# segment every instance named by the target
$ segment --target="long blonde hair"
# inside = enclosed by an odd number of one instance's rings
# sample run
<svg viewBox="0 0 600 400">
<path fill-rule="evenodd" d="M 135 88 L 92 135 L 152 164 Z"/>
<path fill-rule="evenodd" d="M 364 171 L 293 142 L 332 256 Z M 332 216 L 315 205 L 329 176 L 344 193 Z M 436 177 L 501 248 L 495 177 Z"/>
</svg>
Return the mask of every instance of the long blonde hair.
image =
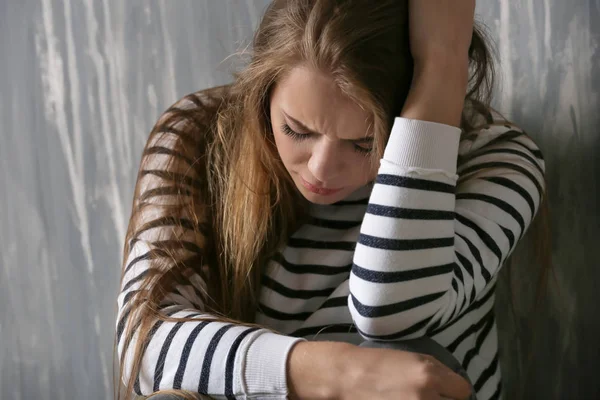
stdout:
<svg viewBox="0 0 600 400">
<path fill-rule="evenodd" d="M 251 324 L 255 316 L 262 266 L 305 219 L 306 201 L 300 196 L 278 156 L 273 140 L 270 123 L 269 102 L 274 85 L 294 66 L 304 64 L 328 73 L 344 93 L 372 115 L 371 127 L 375 138 L 372 155 L 374 163 L 381 158 L 394 116 L 399 114 L 410 88 L 413 70 L 408 37 L 408 0 L 275 0 L 268 7 L 254 36 L 251 58 L 247 67 L 237 74 L 232 84 L 189 96 L 165 112 L 152 130 L 142 159 L 124 250 L 127 259 L 132 244 L 141 233 L 158 226 L 171 226 L 153 245 L 149 272 L 144 276 L 140 290 L 131 301 L 120 364 L 122 372 L 127 347 L 131 344 L 133 335 L 137 334 L 130 372 L 124 393 L 131 394 L 145 348 L 151 336 L 151 326 L 156 320 L 181 321 L 162 314 L 159 305 L 163 297 L 179 282 L 185 281 L 190 267 L 207 282 L 205 309 L 217 320 Z M 484 32 L 476 25 L 470 49 L 470 80 L 461 125 L 464 132 L 471 132 L 478 123 L 492 123 L 490 104 L 494 79 L 493 57 Z M 148 173 L 160 177 L 162 185 L 146 192 L 140 182 Z M 169 159 L 161 168 L 149 165 L 149 157 L 158 152 Z M 166 204 L 153 201 L 153 197 L 165 194 L 177 195 L 177 201 Z M 166 133 L 171 140 L 168 147 L 158 145 Z M 544 233 L 539 240 L 545 250 L 548 235 Z M 197 394 L 178 392 L 189 399 Z M 154 219 L 148 220 L 150 209 Z"/>
</svg>

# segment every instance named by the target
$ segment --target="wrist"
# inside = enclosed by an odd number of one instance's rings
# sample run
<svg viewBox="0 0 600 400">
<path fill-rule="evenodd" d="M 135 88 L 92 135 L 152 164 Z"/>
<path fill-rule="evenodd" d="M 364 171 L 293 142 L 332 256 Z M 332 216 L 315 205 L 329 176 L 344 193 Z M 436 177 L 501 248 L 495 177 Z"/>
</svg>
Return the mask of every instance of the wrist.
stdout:
<svg viewBox="0 0 600 400">
<path fill-rule="evenodd" d="M 343 388 L 351 359 L 349 355 L 352 349 L 357 347 L 348 343 L 336 342 L 309 342 L 305 341 L 295 344 L 288 356 L 287 373 L 288 395 L 290 400 L 316 399 L 327 399 L 331 400 L 342 399 Z"/>
<path fill-rule="evenodd" d="M 400 115 L 405 118 L 429 121 L 460 127 L 461 117 L 468 85 L 468 60 L 462 61 L 448 57 L 440 57 L 432 61 L 415 63 L 413 78 L 410 90 Z"/>
<path fill-rule="evenodd" d="M 465 74 L 469 64 L 469 58 L 468 53 L 459 53 L 458 51 L 450 52 L 445 49 L 439 49 L 436 51 L 429 51 L 428 55 L 414 60 L 414 68 L 415 72 L 423 72 L 427 73 L 432 72 L 448 73 Z"/>
</svg>

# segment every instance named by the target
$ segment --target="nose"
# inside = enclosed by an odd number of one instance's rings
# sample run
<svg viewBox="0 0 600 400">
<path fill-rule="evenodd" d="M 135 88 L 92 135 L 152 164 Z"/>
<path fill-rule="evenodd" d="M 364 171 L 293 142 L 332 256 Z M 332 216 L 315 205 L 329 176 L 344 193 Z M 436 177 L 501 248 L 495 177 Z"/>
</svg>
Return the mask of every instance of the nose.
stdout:
<svg viewBox="0 0 600 400">
<path fill-rule="evenodd" d="M 335 181 L 343 171 L 344 163 L 341 152 L 336 142 L 326 139 L 328 138 L 323 138 L 319 142 L 314 145 L 312 153 L 308 163 L 308 168 L 312 175 L 321 182 L 328 184 L 332 183 L 335 184 Z"/>
</svg>

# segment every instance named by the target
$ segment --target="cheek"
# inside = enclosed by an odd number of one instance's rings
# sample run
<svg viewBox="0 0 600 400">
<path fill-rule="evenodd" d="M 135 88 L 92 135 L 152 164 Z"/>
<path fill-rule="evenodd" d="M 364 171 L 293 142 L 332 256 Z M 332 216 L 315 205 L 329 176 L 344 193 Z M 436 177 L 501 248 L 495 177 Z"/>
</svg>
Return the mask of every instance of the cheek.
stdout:
<svg viewBox="0 0 600 400">
<path fill-rule="evenodd" d="M 369 167 L 366 169 L 368 170 L 367 177 L 367 181 L 372 181 L 376 179 L 378 172 L 379 168 L 377 167 L 379 166 L 374 163 L 369 163 Z"/>
<path fill-rule="evenodd" d="M 369 161 L 361 160 L 357 160 L 354 164 L 354 166 L 348 169 L 347 175 L 349 184 L 355 187 L 360 187 L 376 179 L 378 168 L 372 165 Z"/>
</svg>

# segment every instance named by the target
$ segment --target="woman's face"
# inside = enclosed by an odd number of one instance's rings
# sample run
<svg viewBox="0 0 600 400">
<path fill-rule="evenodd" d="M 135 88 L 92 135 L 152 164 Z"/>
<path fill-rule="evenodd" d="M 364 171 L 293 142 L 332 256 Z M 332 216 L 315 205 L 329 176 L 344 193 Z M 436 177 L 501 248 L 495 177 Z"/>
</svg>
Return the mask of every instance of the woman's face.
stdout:
<svg viewBox="0 0 600 400">
<path fill-rule="evenodd" d="M 369 114 L 345 96 L 329 76 L 305 67 L 297 67 L 277 84 L 272 93 L 270 107 L 271 122 L 278 153 L 300 192 L 311 202 L 319 204 L 331 204 L 343 199 L 356 190 L 375 178 L 377 169 L 369 160 L 373 137 L 369 134 Z"/>
</svg>

